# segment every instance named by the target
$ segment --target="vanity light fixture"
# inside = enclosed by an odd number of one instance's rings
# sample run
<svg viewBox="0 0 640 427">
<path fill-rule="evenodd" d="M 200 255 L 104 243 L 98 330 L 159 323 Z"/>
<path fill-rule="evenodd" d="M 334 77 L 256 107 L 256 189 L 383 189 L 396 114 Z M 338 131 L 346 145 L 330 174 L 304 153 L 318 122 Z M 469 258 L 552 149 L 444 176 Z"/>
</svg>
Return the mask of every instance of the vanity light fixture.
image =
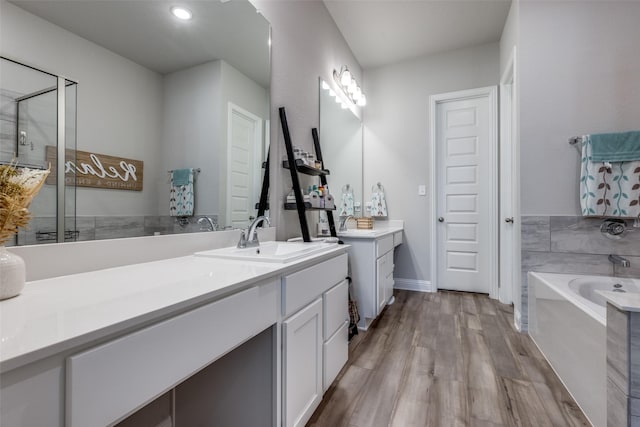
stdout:
<svg viewBox="0 0 640 427">
<path fill-rule="evenodd" d="M 338 87 L 342 90 L 344 94 L 350 101 L 359 106 L 366 106 L 366 96 L 362 91 L 356 80 L 346 66 L 343 66 L 340 71 L 334 70 L 333 75 L 334 75 L 334 79 Z"/>
<path fill-rule="evenodd" d="M 170 10 L 173 15 L 177 18 L 183 20 L 188 20 L 192 19 L 193 15 L 191 11 L 188 9 L 183 7 L 177 6 L 172 6 Z"/>
</svg>

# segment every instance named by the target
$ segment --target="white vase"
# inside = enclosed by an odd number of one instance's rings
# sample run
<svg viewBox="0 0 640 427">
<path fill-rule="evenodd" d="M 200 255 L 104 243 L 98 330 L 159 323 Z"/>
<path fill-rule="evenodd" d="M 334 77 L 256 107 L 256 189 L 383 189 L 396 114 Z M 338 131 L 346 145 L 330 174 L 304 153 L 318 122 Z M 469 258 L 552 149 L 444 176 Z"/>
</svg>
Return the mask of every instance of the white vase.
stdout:
<svg viewBox="0 0 640 427">
<path fill-rule="evenodd" d="M 19 295 L 25 284 L 26 273 L 24 260 L 19 256 L 12 253 L 6 250 L 5 246 L 0 245 L 0 300 L 7 299 Z"/>
</svg>

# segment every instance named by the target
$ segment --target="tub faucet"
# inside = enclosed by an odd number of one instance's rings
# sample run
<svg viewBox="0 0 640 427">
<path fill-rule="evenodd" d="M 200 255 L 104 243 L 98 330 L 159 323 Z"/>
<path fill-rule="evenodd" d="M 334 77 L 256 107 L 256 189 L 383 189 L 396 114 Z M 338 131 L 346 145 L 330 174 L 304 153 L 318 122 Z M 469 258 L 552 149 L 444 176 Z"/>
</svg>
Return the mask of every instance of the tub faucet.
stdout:
<svg viewBox="0 0 640 427">
<path fill-rule="evenodd" d="M 342 218 L 340 223 L 338 231 L 341 232 L 346 232 L 347 230 L 347 223 L 349 219 L 354 219 L 356 218 L 352 215 L 348 215 L 348 216 Z"/>
<path fill-rule="evenodd" d="M 210 217 L 206 216 L 204 216 L 199 218 L 197 222 L 200 226 L 200 230 L 213 231 L 217 231 L 217 226 Z M 207 227 L 203 227 L 203 223 L 204 224 L 208 222 Z"/>
<path fill-rule="evenodd" d="M 259 242 L 258 238 L 257 229 L 258 225 L 263 221 L 270 225 L 270 221 L 268 217 L 264 216 L 259 216 L 251 223 L 245 235 L 245 230 L 241 230 L 240 239 L 237 245 L 238 248 L 243 248 L 259 246 Z"/>
<path fill-rule="evenodd" d="M 608 256 L 608 260 L 616 266 L 617 265 L 624 267 L 630 267 L 630 263 L 628 259 L 625 258 L 618 255 L 611 254 Z"/>
</svg>

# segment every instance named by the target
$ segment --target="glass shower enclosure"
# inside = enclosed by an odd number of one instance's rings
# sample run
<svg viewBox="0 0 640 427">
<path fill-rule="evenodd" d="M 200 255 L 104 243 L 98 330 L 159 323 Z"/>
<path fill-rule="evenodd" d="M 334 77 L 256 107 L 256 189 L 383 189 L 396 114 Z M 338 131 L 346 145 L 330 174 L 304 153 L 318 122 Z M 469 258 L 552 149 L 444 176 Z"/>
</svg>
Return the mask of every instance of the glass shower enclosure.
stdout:
<svg viewBox="0 0 640 427">
<path fill-rule="evenodd" d="M 30 206 L 32 218 L 28 229 L 20 231 L 8 245 L 27 245 L 74 241 L 77 237 L 75 176 L 73 172 L 77 139 L 76 119 L 77 82 L 6 57 L 0 57 L 0 164 L 13 164 L 19 167 L 42 169 L 51 168 L 51 172 L 44 185 Z"/>
</svg>

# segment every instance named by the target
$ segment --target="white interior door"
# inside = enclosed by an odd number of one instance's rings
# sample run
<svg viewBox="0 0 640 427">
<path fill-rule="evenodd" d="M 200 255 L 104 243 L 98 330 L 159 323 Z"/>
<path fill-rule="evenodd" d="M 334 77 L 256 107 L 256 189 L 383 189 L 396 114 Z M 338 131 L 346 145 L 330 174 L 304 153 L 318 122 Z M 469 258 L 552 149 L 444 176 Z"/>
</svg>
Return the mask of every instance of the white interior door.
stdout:
<svg viewBox="0 0 640 427">
<path fill-rule="evenodd" d="M 437 288 L 471 292 L 492 293 L 492 284 L 497 288 L 497 229 L 495 225 L 497 212 L 496 187 L 497 180 L 496 159 L 496 142 L 495 87 L 440 95 L 435 104 L 436 214 L 437 220 L 436 224 Z"/>
<path fill-rule="evenodd" d="M 256 201 L 258 203 L 260 186 L 259 177 L 262 147 L 262 119 L 239 107 L 230 103 L 229 108 L 227 189 L 227 224 L 235 228 L 245 228 L 254 217 Z"/>
</svg>

